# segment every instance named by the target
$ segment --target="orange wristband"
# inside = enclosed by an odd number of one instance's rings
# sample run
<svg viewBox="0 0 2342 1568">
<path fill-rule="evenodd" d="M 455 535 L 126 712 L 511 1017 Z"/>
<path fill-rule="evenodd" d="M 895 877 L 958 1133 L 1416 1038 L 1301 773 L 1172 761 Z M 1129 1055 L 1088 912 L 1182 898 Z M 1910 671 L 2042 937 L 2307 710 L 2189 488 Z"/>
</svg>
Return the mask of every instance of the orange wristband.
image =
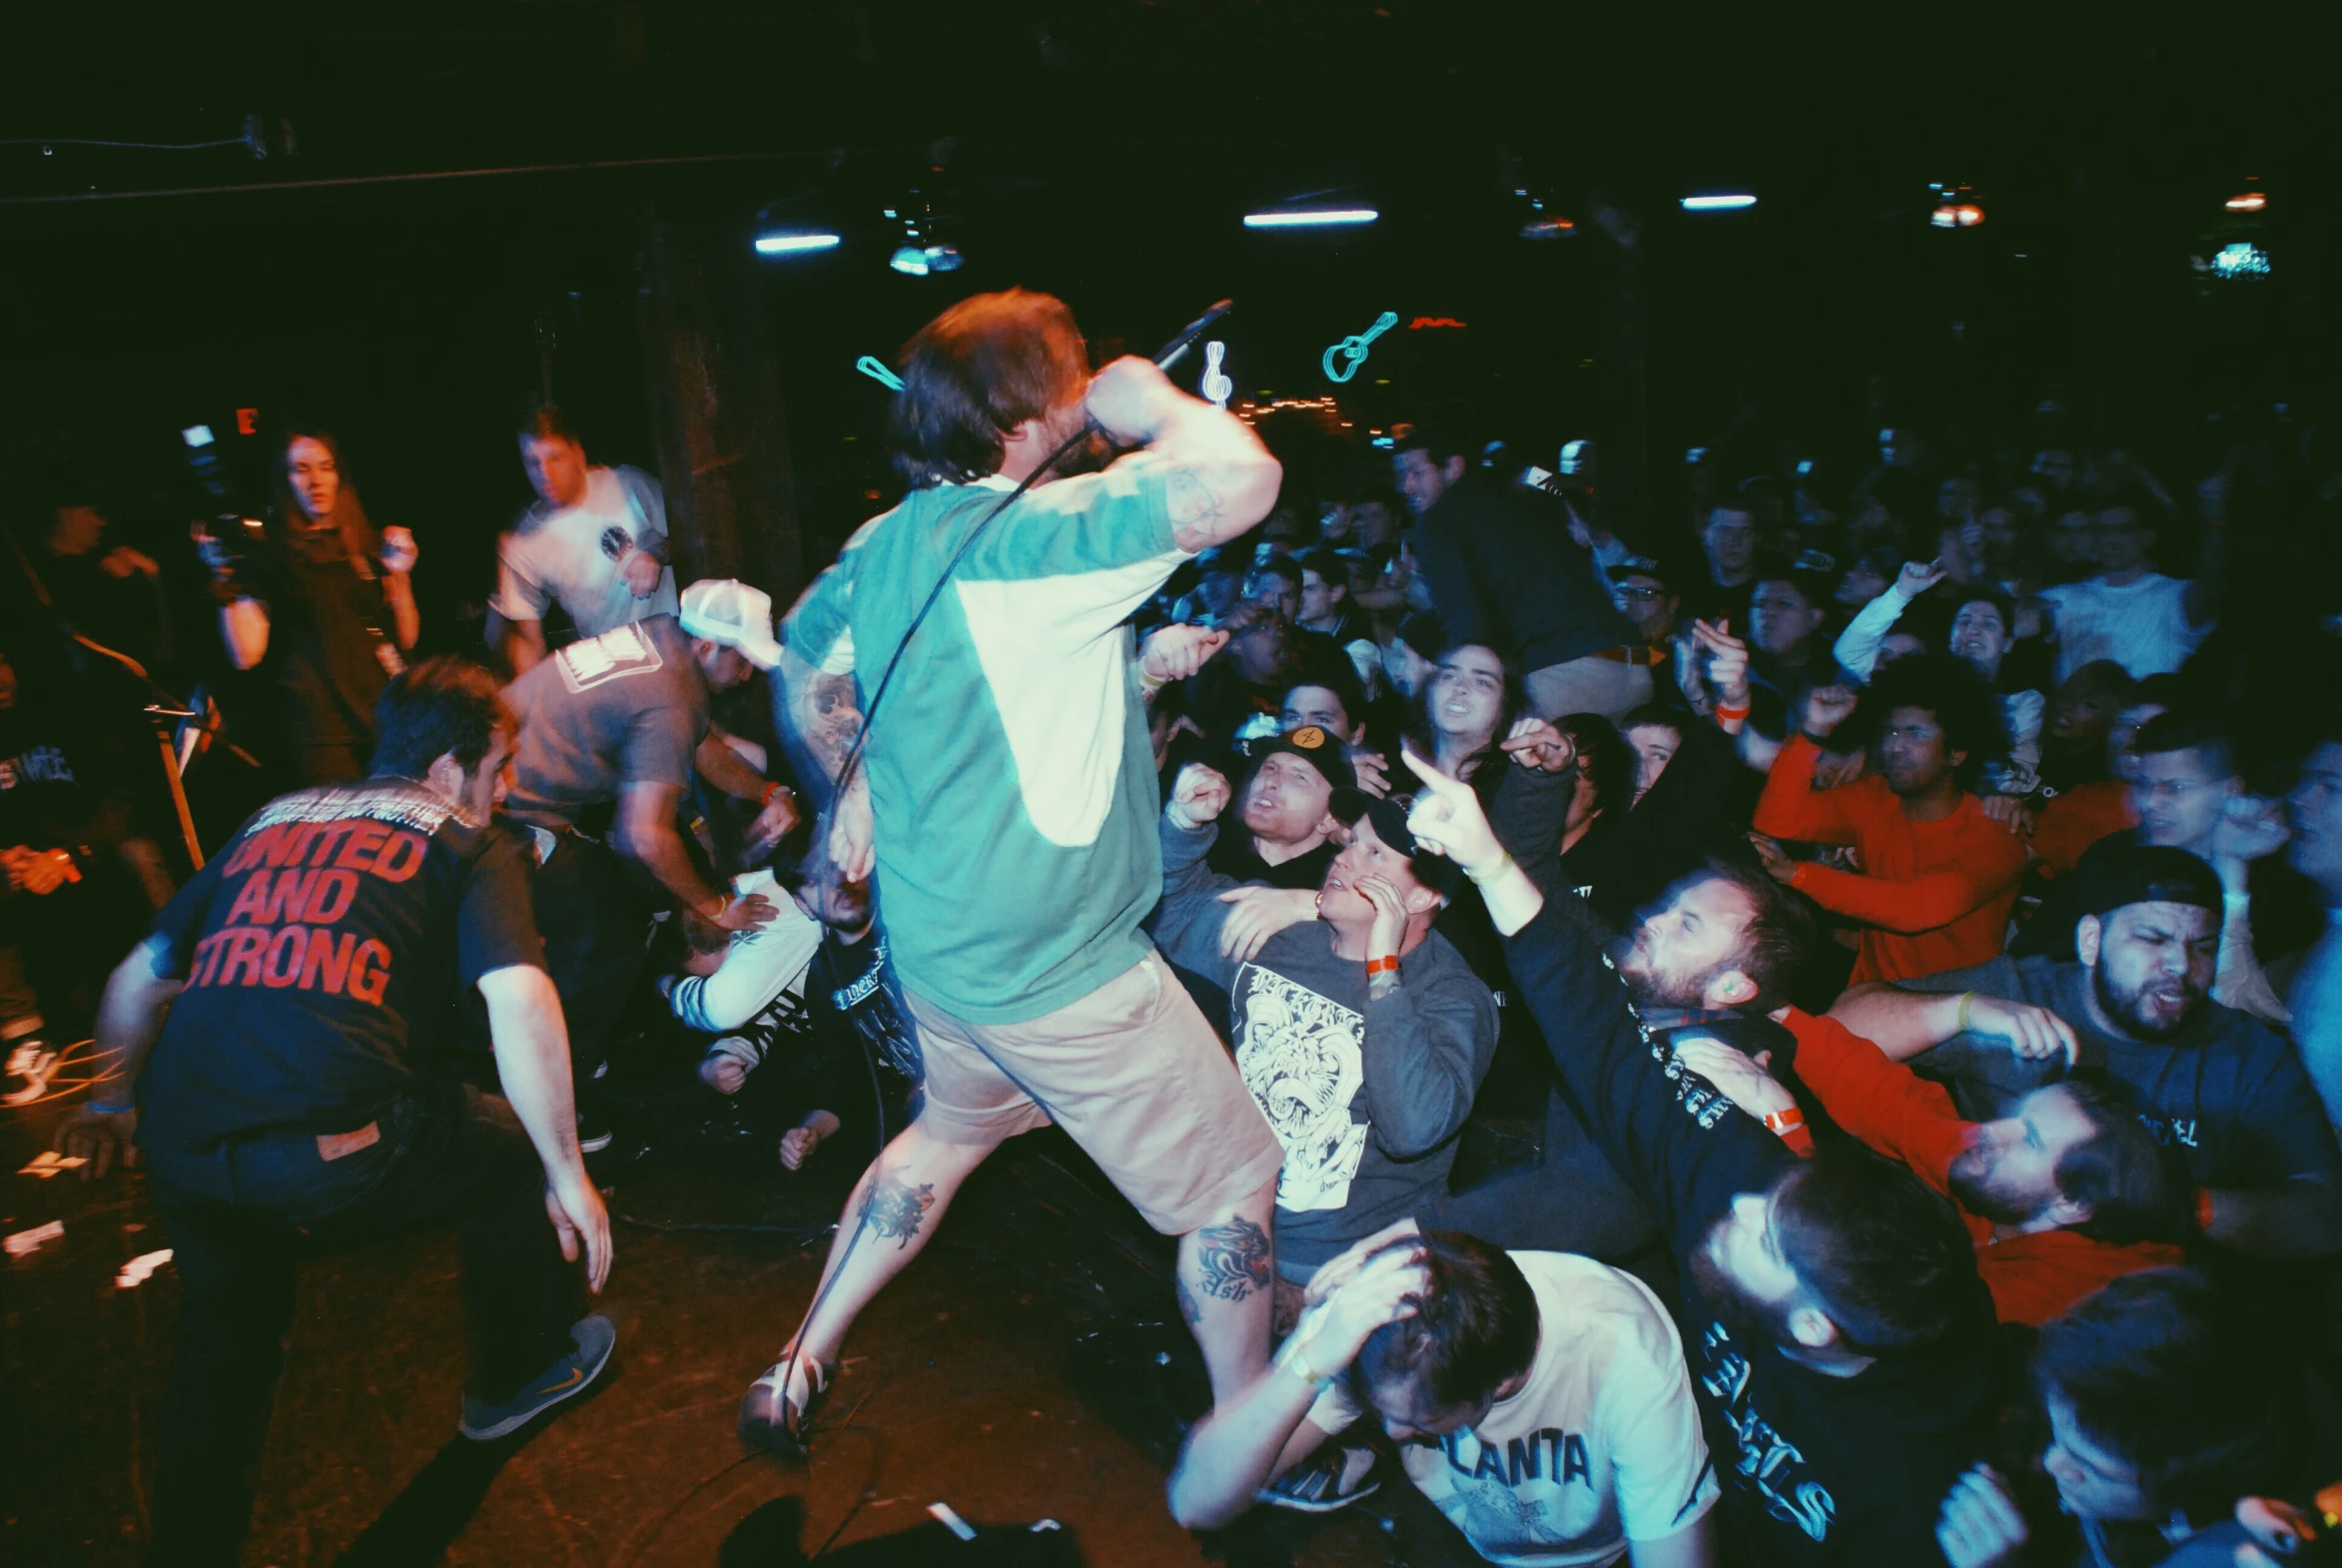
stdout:
<svg viewBox="0 0 2342 1568">
<path fill-rule="evenodd" d="M 2212 1193 L 2209 1188 L 2199 1187 L 2196 1194 L 2195 1217 L 2199 1230 L 2207 1232 L 2213 1222 L 2214 1206 Z"/>
<path fill-rule="evenodd" d="M 1768 1130 L 1776 1134 L 1790 1150 L 1802 1159 L 1811 1155 L 1814 1147 L 1811 1133 L 1800 1110 L 1793 1107 L 1785 1111 L 1766 1116 L 1763 1120 Z"/>
<path fill-rule="evenodd" d="M 1396 973 L 1399 969 L 1399 959 L 1395 956 L 1369 957 L 1366 962 L 1366 972 L 1369 977 L 1382 973 Z"/>
</svg>

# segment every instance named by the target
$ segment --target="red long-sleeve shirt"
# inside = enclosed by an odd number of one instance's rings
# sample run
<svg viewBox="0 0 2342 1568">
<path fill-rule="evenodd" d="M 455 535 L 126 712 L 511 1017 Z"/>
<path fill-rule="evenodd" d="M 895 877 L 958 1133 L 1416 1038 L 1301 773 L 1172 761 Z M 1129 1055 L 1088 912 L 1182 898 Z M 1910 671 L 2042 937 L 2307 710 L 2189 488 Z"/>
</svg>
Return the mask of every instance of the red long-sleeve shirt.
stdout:
<svg viewBox="0 0 2342 1568">
<path fill-rule="evenodd" d="M 1812 788 L 1818 748 L 1802 734 L 1791 738 L 1773 764 L 1754 820 L 1758 832 L 1781 839 L 1856 846 L 1866 871 L 1858 874 L 1801 862 L 1792 884 L 1826 908 L 1867 924 L 1849 984 L 1898 980 L 1979 965 L 1999 955 L 2026 854 L 2021 840 L 1984 815 L 1975 797 L 1963 794 L 1953 812 L 1934 822 L 1913 822 L 1884 780 L 1874 776 L 1822 792 Z"/>
<path fill-rule="evenodd" d="M 2136 818 L 2131 809 L 2128 784 L 2117 778 L 2084 783 L 2050 801 L 2041 813 L 2031 839 L 2031 851 L 2054 876 L 2071 873 L 2083 852 L 2106 835 L 2136 825 Z"/>
<path fill-rule="evenodd" d="M 1958 1117 L 1948 1090 L 1887 1059 L 1877 1047 L 1830 1017 L 1815 1018 L 1791 1008 L 1783 1021 L 1798 1041 L 1796 1073 L 1842 1129 L 1872 1149 L 1905 1164 L 1931 1187 L 1948 1195 L 1951 1163 L 1965 1146 L 1973 1126 Z M 2182 1259 L 2180 1248 L 2154 1243 L 2114 1246 L 2064 1228 L 1996 1238 L 1991 1220 L 1959 1210 L 1975 1244 L 1979 1270 L 2002 1320 L 2037 1325 L 2057 1316 L 2116 1276 L 2148 1268 L 2177 1265 Z"/>
</svg>

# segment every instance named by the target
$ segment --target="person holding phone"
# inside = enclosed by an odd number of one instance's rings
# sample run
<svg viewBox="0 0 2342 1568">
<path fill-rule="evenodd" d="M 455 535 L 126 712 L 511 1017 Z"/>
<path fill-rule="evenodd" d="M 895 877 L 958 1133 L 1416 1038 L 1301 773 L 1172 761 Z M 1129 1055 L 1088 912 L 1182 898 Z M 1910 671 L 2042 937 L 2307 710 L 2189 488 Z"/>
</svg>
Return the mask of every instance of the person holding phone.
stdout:
<svg viewBox="0 0 2342 1568">
<path fill-rule="evenodd" d="M 281 452 L 279 503 L 256 551 L 215 566 L 215 593 L 222 605 L 222 636 L 231 661 L 239 671 L 266 667 L 276 678 L 291 775 L 302 785 L 357 781 L 367 776 L 374 740 L 373 709 L 390 680 L 401 671 L 421 632 L 410 576 L 419 556 L 413 535 L 403 527 L 376 528 L 349 478 L 343 447 L 332 432 L 299 424 L 286 432 Z"/>
</svg>

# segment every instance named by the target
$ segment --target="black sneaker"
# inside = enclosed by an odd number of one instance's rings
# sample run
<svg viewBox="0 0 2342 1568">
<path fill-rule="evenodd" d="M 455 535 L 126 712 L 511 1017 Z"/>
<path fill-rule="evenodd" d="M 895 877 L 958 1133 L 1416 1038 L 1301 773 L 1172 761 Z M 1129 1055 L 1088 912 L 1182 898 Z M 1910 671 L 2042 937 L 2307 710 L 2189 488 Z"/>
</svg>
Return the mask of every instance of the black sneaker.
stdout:
<svg viewBox="0 0 2342 1568">
<path fill-rule="evenodd" d="M 1321 1513 L 1335 1511 L 1377 1491 L 1381 1482 L 1372 1477 L 1378 1458 L 1370 1447 L 1343 1447 L 1329 1441 L 1310 1457 L 1255 1493 L 1259 1503 L 1295 1511 Z"/>
<path fill-rule="evenodd" d="M 461 1436 L 479 1442 L 506 1436 L 546 1410 L 582 1392 L 604 1369 L 614 1348 L 615 1326 L 608 1317 L 596 1313 L 583 1318 L 571 1328 L 572 1349 L 502 1404 L 488 1405 L 465 1392 L 459 1426 Z"/>
</svg>

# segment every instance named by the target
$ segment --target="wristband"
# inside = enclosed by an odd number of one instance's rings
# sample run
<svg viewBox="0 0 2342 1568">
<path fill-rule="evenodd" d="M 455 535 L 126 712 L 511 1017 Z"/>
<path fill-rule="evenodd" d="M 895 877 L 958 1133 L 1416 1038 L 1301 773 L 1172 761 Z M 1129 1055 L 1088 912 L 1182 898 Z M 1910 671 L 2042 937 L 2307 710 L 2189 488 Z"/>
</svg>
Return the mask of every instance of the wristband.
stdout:
<svg viewBox="0 0 2342 1568">
<path fill-rule="evenodd" d="M 728 893 L 719 894 L 719 901 L 715 913 L 709 917 L 710 923 L 720 925 L 732 902 L 732 896 Z"/>
<path fill-rule="evenodd" d="M 1304 1347 L 1304 1337 L 1297 1329 L 1288 1336 L 1272 1358 L 1276 1365 L 1314 1386 L 1320 1386 L 1330 1381 L 1333 1374 L 1319 1374 L 1308 1362 Z"/>
<path fill-rule="evenodd" d="M 2196 1192 L 2194 1213 L 2198 1231 L 2208 1231 L 2213 1221 L 2214 1213 L 2214 1204 L 2212 1191 L 2206 1187 L 2199 1187 Z"/>
<path fill-rule="evenodd" d="M 1140 667 L 1140 678 L 1143 688 L 1150 692 L 1158 691 L 1171 682 L 1168 676 L 1158 677 L 1142 663 Z"/>
<path fill-rule="evenodd" d="M 93 1099 L 86 1103 L 88 1110 L 101 1115 L 112 1116 L 123 1115 L 135 1111 L 137 1105 L 133 1102 L 117 1106 L 103 1104 Z"/>
<path fill-rule="evenodd" d="M 1831 750 L 1831 737 L 1827 735 L 1817 735 L 1809 729 L 1800 728 L 1800 735 L 1820 750 L 1827 751 Z"/>
<path fill-rule="evenodd" d="M 760 800 L 760 808 L 769 806 L 777 795 L 785 792 L 786 786 L 776 781 L 769 781 Z"/>
<path fill-rule="evenodd" d="M 1972 1005 L 1978 994 L 1971 989 L 1960 996 L 1955 1021 L 1955 1033 L 1966 1033 L 1970 1027 L 1970 1017 Z"/>
<path fill-rule="evenodd" d="M 1713 709 L 1713 717 L 1719 721 L 1728 722 L 1742 722 L 1750 718 L 1753 712 L 1753 703 L 1731 708 L 1719 702 Z"/>
<path fill-rule="evenodd" d="M 1787 1110 L 1766 1115 L 1762 1120 L 1765 1127 L 1783 1141 L 1791 1150 L 1802 1158 L 1811 1153 L 1813 1148 L 1812 1136 L 1800 1109 L 1793 1106 Z"/>
<path fill-rule="evenodd" d="M 1366 973 L 1370 977 L 1383 973 L 1395 973 L 1400 969 L 1399 960 L 1395 955 L 1382 957 L 1369 957 L 1366 961 Z"/>
<path fill-rule="evenodd" d="M 1467 869 L 1467 876 L 1477 886 L 1483 886 L 1500 878 L 1515 867 L 1515 863 L 1507 852 L 1502 857 L 1496 868 L 1485 876 L 1474 874 Z"/>
</svg>

